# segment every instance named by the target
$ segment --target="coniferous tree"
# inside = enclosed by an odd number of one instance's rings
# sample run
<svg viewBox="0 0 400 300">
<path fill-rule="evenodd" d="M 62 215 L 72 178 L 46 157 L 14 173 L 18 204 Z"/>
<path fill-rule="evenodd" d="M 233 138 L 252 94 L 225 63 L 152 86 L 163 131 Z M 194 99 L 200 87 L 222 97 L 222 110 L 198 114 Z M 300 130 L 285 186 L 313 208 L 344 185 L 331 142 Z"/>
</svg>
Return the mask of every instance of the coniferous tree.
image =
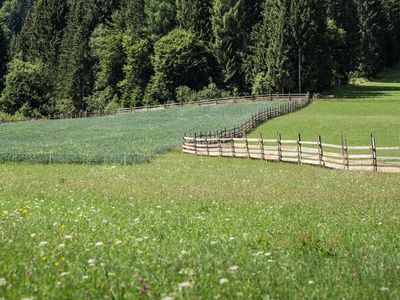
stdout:
<svg viewBox="0 0 400 300">
<path fill-rule="evenodd" d="M 175 27 L 176 23 L 176 13 L 175 0 L 147 0 L 145 6 L 145 13 L 147 21 L 146 28 L 147 33 L 152 41 L 155 42 L 159 40 L 163 36 L 167 34 Z"/>
<path fill-rule="evenodd" d="M 293 38 L 294 48 L 292 54 L 292 64 L 297 65 L 296 72 L 298 76 L 294 76 L 293 80 L 297 83 L 297 89 L 304 91 L 316 91 L 325 89 L 331 84 L 331 77 L 329 48 L 327 42 L 327 18 L 326 13 L 325 0 L 293 0 L 291 3 L 291 30 Z"/>
<path fill-rule="evenodd" d="M 358 0 L 358 6 L 360 30 L 360 47 L 359 70 L 363 76 L 371 77 L 384 68 L 386 58 L 385 55 L 385 33 L 383 27 L 385 18 L 383 14 L 383 9 L 380 0 Z"/>
<path fill-rule="evenodd" d="M 359 28 L 357 8 L 354 0 L 331 0 L 327 2 L 327 8 L 328 18 L 327 22 L 328 28 L 328 39 L 331 57 L 332 74 L 335 81 L 339 83 L 346 82 L 348 78 L 349 73 L 355 69 L 357 65 L 357 59 L 359 52 Z"/>
<path fill-rule="evenodd" d="M 195 33 L 197 36 L 205 41 L 209 41 L 211 37 L 211 28 L 210 15 L 212 4 L 212 0 L 176 0 L 177 14 L 177 21 L 179 26 L 183 29 Z"/>
<path fill-rule="evenodd" d="M 7 68 L 6 69 L 8 55 L 7 42 L 6 37 L 3 31 L 3 29 L 0 25 L 0 94 L 3 88 L 3 78 L 6 72 Z"/>
<path fill-rule="evenodd" d="M 290 0 L 267 0 L 265 16 L 267 19 L 265 26 L 266 33 L 268 38 L 268 46 L 266 54 L 266 73 L 259 73 L 255 81 L 255 87 L 253 87 L 253 92 L 288 92 L 292 90 L 294 86 L 293 78 L 294 68 L 291 59 L 291 55 L 293 52 L 293 41 L 289 19 L 290 15 Z"/>
<path fill-rule="evenodd" d="M 37 0 L 18 37 L 15 49 L 17 53 L 22 55 L 23 59 L 32 61 L 39 60 L 47 65 L 52 71 L 57 66 L 62 36 L 62 32 L 66 24 L 66 17 L 68 10 L 67 2 L 63 0 Z"/>
<path fill-rule="evenodd" d="M 242 71 L 244 51 L 246 43 L 245 36 L 243 11 L 244 9 L 244 0 L 215 0 L 213 4 L 211 21 L 212 20 L 213 39 L 212 40 L 212 49 L 221 70 L 224 86 L 231 90 L 241 89 L 244 85 L 244 77 Z"/>
<path fill-rule="evenodd" d="M 382 2 L 385 14 L 385 39 L 386 61 L 386 66 L 392 66 L 399 60 L 400 56 L 400 2 L 396 0 L 382 0 Z"/>
</svg>

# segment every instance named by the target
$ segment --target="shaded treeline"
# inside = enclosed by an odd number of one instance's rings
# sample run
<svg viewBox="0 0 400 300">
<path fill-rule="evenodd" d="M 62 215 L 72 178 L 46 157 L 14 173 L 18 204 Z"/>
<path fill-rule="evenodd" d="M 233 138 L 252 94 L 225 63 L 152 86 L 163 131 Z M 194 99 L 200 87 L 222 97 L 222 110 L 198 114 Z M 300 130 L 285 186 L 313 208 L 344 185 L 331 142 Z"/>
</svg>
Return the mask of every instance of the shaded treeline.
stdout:
<svg viewBox="0 0 400 300">
<path fill-rule="evenodd" d="M 362 76 L 369 77 L 398 62 L 400 54 L 400 1 L 394 0 L 100 0 L 0 0 L 0 87 L 1 91 L 0 110 L 9 114 L 20 113 L 28 117 L 69 112 L 129 106 L 241 94 L 280 92 L 321 91 L 333 84 L 345 83 L 352 77 Z"/>
</svg>

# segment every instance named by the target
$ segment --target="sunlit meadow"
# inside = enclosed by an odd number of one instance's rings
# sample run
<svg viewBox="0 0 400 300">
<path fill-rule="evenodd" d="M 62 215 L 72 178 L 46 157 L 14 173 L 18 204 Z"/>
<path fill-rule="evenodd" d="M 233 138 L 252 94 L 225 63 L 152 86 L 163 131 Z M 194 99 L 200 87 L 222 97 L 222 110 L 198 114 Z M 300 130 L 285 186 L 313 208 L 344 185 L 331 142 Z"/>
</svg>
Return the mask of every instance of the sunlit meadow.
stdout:
<svg viewBox="0 0 400 300">
<path fill-rule="evenodd" d="M 0 165 L 0 297 L 11 299 L 194 299 L 214 299 L 361 298 L 395 298 L 399 296 L 400 264 L 400 204 L 400 175 L 340 172 L 304 166 L 288 165 L 236 159 L 204 159 L 176 153 L 161 156 L 151 163 L 124 167 L 111 165 L 93 166 L 6 164 Z"/>
</svg>

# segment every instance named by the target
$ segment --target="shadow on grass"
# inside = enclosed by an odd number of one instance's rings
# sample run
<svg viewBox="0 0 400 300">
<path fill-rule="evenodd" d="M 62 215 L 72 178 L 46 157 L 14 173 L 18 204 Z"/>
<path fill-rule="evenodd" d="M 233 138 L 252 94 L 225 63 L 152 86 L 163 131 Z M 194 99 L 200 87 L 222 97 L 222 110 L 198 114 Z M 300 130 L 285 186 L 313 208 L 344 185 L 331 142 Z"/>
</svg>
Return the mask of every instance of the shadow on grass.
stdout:
<svg viewBox="0 0 400 300">
<path fill-rule="evenodd" d="M 379 98 L 387 96 L 391 96 L 391 93 L 395 92 L 399 92 L 399 99 L 400 97 L 400 87 L 394 86 L 382 86 L 360 85 L 358 86 L 354 86 L 338 87 L 330 91 L 338 98 L 350 98 L 354 99 L 363 98 Z"/>
</svg>

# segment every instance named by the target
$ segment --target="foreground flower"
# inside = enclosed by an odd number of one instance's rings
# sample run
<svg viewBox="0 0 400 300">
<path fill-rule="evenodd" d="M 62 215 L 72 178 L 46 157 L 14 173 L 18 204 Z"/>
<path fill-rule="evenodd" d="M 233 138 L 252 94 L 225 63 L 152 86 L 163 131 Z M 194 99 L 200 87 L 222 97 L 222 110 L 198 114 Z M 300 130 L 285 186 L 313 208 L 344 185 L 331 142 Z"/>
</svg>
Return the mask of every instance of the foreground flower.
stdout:
<svg viewBox="0 0 400 300">
<path fill-rule="evenodd" d="M 104 244 L 101 242 L 96 242 L 95 245 L 97 247 L 102 247 Z"/>
<path fill-rule="evenodd" d="M 7 282 L 4 278 L 0 278 L 0 286 L 4 286 L 8 283 Z"/>
<path fill-rule="evenodd" d="M 236 265 L 232 266 L 229 268 L 230 273 L 231 272 L 234 272 L 238 270 L 240 268 Z"/>
<path fill-rule="evenodd" d="M 178 284 L 179 289 L 189 288 L 192 287 L 193 284 L 191 282 L 187 281 L 183 282 L 182 282 Z"/>
<path fill-rule="evenodd" d="M 221 285 L 225 284 L 229 282 L 229 280 L 225 278 L 221 278 L 219 281 L 220 286 Z"/>
</svg>

